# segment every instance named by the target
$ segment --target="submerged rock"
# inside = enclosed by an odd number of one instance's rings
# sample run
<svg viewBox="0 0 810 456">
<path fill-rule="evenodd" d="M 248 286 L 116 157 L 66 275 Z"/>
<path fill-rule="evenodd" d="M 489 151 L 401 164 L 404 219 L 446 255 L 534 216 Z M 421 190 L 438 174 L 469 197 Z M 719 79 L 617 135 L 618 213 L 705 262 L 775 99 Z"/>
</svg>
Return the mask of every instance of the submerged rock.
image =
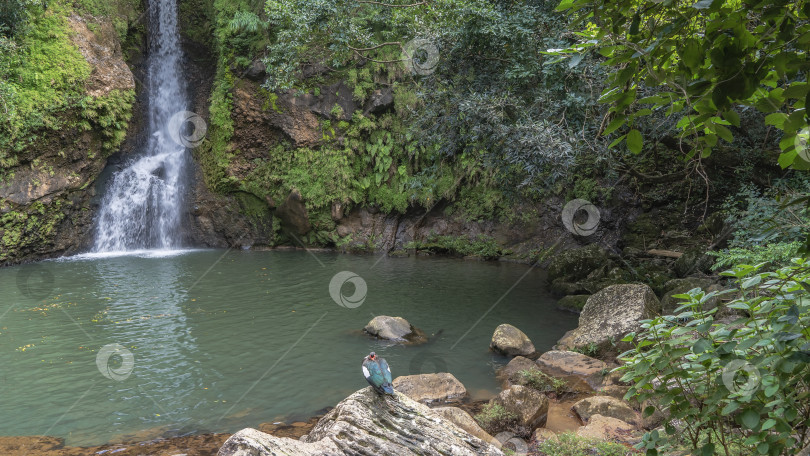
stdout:
<svg viewBox="0 0 810 456">
<path fill-rule="evenodd" d="M 383 316 L 375 316 L 365 327 L 364 330 L 371 335 L 382 339 L 401 342 L 420 343 L 426 342 L 427 339 L 422 331 L 412 326 L 408 321 L 401 317 Z"/>
<path fill-rule="evenodd" d="M 496 328 L 491 340 L 490 348 L 499 353 L 506 356 L 530 356 L 536 352 L 534 345 L 524 332 L 513 326 L 508 324 L 501 324 Z"/>
<path fill-rule="evenodd" d="M 271 436 L 252 429 L 243 429 L 229 438 L 218 452 L 218 456 L 259 456 L 282 455 L 294 456 L 379 455 L 404 456 L 428 455 L 487 456 L 503 456 L 502 451 L 462 429 L 438 413 L 400 393 L 393 396 L 379 396 L 368 386 L 353 394 L 339 403 L 336 407 L 320 420 L 313 430 L 299 441 Z"/>
<path fill-rule="evenodd" d="M 393 382 L 394 389 L 404 394 L 416 401 L 427 403 L 436 402 L 448 402 L 461 400 L 467 394 L 466 387 L 450 373 L 431 373 L 396 377 Z"/>
<path fill-rule="evenodd" d="M 497 375 L 503 389 L 507 389 L 513 385 L 524 385 L 525 383 L 521 377 L 521 372 L 526 371 L 524 372 L 540 371 L 538 365 L 533 361 L 528 358 L 521 356 L 517 356 L 510 361 L 509 363 L 498 370 Z"/>
<path fill-rule="evenodd" d="M 540 442 L 551 439 L 556 439 L 557 437 L 556 433 L 550 429 L 544 428 L 537 428 L 533 434 L 533 438 L 536 442 Z"/>
<path fill-rule="evenodd" d="M 569 331 L 558 341 L 558 345 L 565 348 L 584 348 L 592 345 L 599 349 L 607 349 L 614 344 L 619 348 L 627 346 L 619 341 L 628 333 L 639 329 L 641 320 L 652 318 L 660 312 L 660 303 L 652 290 L 649 286 L 640 284 L 624 284 L 611 286 L 593 295 L 588 299 L 579 319 L 579 325 L 576 329 Z"/>
<path fill-rule="evenodd" d="M 563 297 L 559 299 L 557 303 L 557 307 L 566 310 L 577 313 L 581 313 L 590 295 L 586 294 L 579 294 L 577 295 L 568 295 Z"/>
</svg>

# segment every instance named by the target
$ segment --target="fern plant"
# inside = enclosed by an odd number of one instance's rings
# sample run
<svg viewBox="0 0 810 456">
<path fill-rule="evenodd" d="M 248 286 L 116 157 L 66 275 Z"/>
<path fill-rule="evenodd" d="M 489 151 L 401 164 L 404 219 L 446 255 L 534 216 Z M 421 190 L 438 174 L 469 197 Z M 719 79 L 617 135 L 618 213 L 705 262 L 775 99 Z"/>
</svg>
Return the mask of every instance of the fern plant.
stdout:
<svg viewBox="0 0 810 456">
<path fill-rule="evenodd" d="M 252 33 L 254 33 L 260 30 L 267 28 L 267 23 L 261 20 L 258 15 L 252 12 L 242 11 L 237 11 L 229 24 L 229 29 L 234 32 L 245 31 Z"/>
<path fill-rule="evenodd" d="M 737 264 L 756 264 L 765 262 L 777 267 L 788 264 L 801 248 L 801 243 L 810 233 L 810 208 L 799 202 L 810 193 L 810 178 L 797 174 L 787 178 L 775 181 L 772 187 L 763 191 L 751 185 L 744 185 L 739 193 L 726 201 L 724 208 L 728 214 L 727 221 L 735 226 L 736 230 L 727 250 L 709 253 L 718 258 L 714 269 L 724 268 Z"/>
</svg>

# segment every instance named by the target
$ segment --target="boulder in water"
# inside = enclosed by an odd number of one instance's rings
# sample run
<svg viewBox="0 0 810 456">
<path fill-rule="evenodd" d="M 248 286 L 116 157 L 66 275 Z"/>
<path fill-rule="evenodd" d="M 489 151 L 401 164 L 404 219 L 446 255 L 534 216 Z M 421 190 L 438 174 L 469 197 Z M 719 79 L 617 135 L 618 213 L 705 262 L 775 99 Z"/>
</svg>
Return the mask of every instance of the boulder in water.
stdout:
<svg viewBox="0 0 810 456">
<path fill-rule="evenodd" d="M 508 324 L 501 324 L 496 328 L 491 340 L 490 348 L 495 351 L 506 356 L 530 356 L 536 352 L 534 345 L 524 332 L 513 326 Z"/>
<path fill-rule="evenodd" d="M 538 365 L 533 361 L 528 358 L 521 356 L 517 356 L 510 361 L 506 366 L 504 366 L 497 371 L 497 377 L 500 382 L 503 389 L 507 389 L 513 385 L 524 385 L 525 383 L 522 378 L 521 372 L 525 372 L 530 373 L 534 371 L 540 371 Z"/>
<path fill-rule="evenodd" d="M 621 339 L 628 333 L 640 329 L 640 321 L 652 318 L 660 312 L 660 302 L 650 287 L 642 284 L 624 284 L 610 286 L 589 297 L 579 319 L 579 326 L 575 329 L 568 332 L 558 341 L 558 345 L 564 348 L 582 348 L 593 346 L 599 349 L 609 349 L 612 344 L 616 344 L 620 349 L 628 347 L 626 343 L 620 343 Z"/>
<path fill-rule="evenodd" d="M 364 330 L 368 333 L 378 338 L 388 340 L 400 342 L 419 343 L 424 343 L 426 339 L 422 331 L 412 326 L 408 321 L 401 317 L 394 317 L 381 315 L 375 317 L 365 326 Z"/>
<path fill-rule="evenodd" d="M 497 448 L 465 431 L 440 414 L 400 393 L 390 396 L 379 396 L 370 386 L 353 394 L 339 403 L 336 407 L 320 420 L 313 430 L 299 441 L 271 436 L 252 429 L 243 429 L 229 438 L 218 452 L 218 456 L 266 456 L 277 455 L 300 456 L 380 455 L 413 456 L 421 455 L 490 456 L 503 456 L 502 452 Z"/>
</svg>

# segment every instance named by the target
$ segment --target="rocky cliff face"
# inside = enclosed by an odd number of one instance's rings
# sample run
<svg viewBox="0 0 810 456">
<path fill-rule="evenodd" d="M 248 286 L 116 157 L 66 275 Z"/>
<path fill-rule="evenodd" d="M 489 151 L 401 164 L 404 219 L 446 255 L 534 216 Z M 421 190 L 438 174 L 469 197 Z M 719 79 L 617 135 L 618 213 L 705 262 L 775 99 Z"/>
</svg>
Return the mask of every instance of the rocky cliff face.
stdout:
<svg viewBox="0 0 810 456">
<path fill-rule="evenodd" d="M 107 157 L 117 148 L 124 138 L 127 124 L 132 114 L 135 84 L 133 75 L 123 58 L 119 37 L 109 19 L 95 19 L 91 22 L 75 14 L 67 19 L 72 32 L 71 41 L 91 67 L 90 77 L 85 82 L 86 97 L 73 108 L 59 114 L 60 127 L 56 129 L 43 128 L 35 133 L 36 140 L 16 154 L 16 164 L 4 170 L 4 178 L 0 183 L 0 265 L 7 264 L 74 252 L 86 247 L 92 227 L 94 184 L 105 165 Z"/>
<path fill-rule="evenodd" d="M 373 90 L 365 101 L 359 102 L 344 82 L 322 85 L 308 93 L 294 90 L 270 93 L 260 87 L 265 75 L 258 62 L 246 70 L 229 73 L 233 80 L 232 88 L 227 91 L 231 110 L 229 118 L 233 126 L 221 156 L 203 147 L 195 151 L 202 173 L 208 176 L 207 187 L 198 189 L 197 203 L 191 220 L 193 241 L 208 245 L 257 246 L 277 244 L 335 246 L 351 251 L 389 252 L 439 236 L 492 239 L 504 250 L 510 250 L 525 259 L 557 243 L 563 248 L 579 246 L 579 241 L 565 226 L 561 218 L 565 201 L 563 197 L 551 197 L 540 203 L 528 203 L 514 211 L 523 215 L 508 222 L 483 218 L 473 219 L 460 213 L 450 199 L 440 197 L 418 205 L 408 204 L 404 210 L 388 209 L 366 202 L 357 202 L 351 192 L 330 194 L 332 200 L 325 209 L 300 189 L 278 182 L 294 158 L 302 150 L 323 156 L 330 155 L 330 148 L 350 142 L 351 133 L 340 133 L 339 127 L 349 131 L 357 120 L 351 113 L 373 116 L 394 111 L 394 98 L 390 88 Z M 628 215 L 640 211 L 631 193 L 619 189 L 615 197 L 625 209 L 620 212 L 608 209 L 601 210 L 599 226 L 587 241 L 615 247 Z M 301 170 L 327 182 L 341 177 L 321 174 L 322 170 L 312 163 L 312 168 Z M 240 229 L 233 229 L 233 214 L 249 215 L 247 223 L 239 221 Z M 403 189 L 398 192 L 404 197 L 410 191 Z M 275 192 L 280 198 L 269 196 Z"/>
</svg>

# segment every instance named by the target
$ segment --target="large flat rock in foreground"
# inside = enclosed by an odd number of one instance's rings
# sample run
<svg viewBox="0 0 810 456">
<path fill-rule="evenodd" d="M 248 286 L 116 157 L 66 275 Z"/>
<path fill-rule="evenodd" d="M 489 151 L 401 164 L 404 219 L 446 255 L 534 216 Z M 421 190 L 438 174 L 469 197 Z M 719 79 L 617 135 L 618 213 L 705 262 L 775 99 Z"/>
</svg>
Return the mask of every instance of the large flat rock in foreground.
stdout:
<svg viewBox="0 0 810 456">
<path fill-rule="evenodd" d="M 368 386 L 346 398 L 320 420 L 313 430 L 299 441 L 277 437 L 252 429 L 243 429 L 229 438 L 218 452 L 218 456 L 268 456 L 272 455 L 303 456 L 375 455 L 384 456 L 448 455 L 457 456 L 503 456 L 500 450 L 463 430 L 440 414 L 400 393 L 393 396 L 380 396 Z"/>
</svg>

